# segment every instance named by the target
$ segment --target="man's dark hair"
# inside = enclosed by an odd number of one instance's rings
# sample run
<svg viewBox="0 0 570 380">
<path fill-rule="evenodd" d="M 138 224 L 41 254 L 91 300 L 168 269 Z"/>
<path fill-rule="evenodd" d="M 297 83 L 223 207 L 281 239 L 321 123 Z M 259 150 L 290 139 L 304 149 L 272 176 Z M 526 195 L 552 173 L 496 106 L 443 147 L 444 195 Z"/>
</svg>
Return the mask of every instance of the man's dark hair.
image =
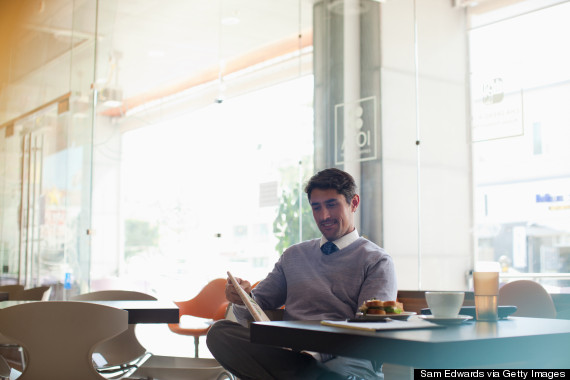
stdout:
<svg viewBox="0 0 570 380">
<path fill-rule="evenodd" d="M 349 174 L 341 170 L 334 168 L 330 168 L 320 171 L 311 177 L 305 188 L 309 201 L 311 197 L 311 192 L 315 189 L 327 190 L 328 189 L 334 189 L 346 198 L 347 203 L 350 203 L 356 192 L 356 185 L 353 177 Z"/>
</svg>

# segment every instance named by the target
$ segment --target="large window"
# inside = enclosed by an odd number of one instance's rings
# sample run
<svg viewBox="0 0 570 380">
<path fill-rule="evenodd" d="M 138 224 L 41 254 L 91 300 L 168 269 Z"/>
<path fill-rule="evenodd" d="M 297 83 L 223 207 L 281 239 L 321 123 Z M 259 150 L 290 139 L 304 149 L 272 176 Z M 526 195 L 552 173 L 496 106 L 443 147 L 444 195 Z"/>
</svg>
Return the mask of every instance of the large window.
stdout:
<svg viewBox="0 0 570 380">
<path fill-rule="evenodd" d="M 474 158 L 475 214 L 478 260 L 500 262 L 505 280 L 521 277 L 536 278 L 555 293 L 570 286 L 570 152 L 570 113 L 567 104 L 570 99 L 570 54 L 563 47 L 569 44 L 570 28 L 567 21 L 570 16 L 570 3 L 565 3 L 504 20 L 491 21 L 481 16 L 474 19 L 481 24 L 470 31 L 470 51 L 472 82 L 473 150 Z"/>
<path fill-rule="evenodd" d="M 190 289 L 198 289 L 213 278 L 225 277 L 227 269 L 242 277 L 256 281 L 265 276 L 279 256 L 279 237 L 274 232 L 278 212 L 298 215 L 299 189 L 312 173 L 313 147 L 312 76 L 306 76 L 241 96 L 126 133 L 123 138 L 122 158 L 122 202 L 125 240 L 124 253 L 126 267 L 124 275 L 134 280 L 144 278 L 151 291 L 166 297 L 186 297 Z M 298 229 L 297 225 L 304 222 L 293 216 L 285 224 L 287 235 Z M 319 236 L 301 236 L 297 234 L 288 243 Z M 310 215 L 306 197 L 301 196 L 306 215 Z M 309 219 L 304 224 L 314 223 Z"/>
<path fill-rule="evenodd" d="M 0 1 L 0 15 L 2 27 L 2 43 L 0 47 L 0 263 L 1 267 L 0 284 L 19 283 L 28 287 L 43 285 L 52 285 L 52 298 L 63 299 L 70 292 L 77 292 L 88 288 L 90 269 L 91 206 L 92 126 L 89 83 L 93 81 L 95 49 L 95 1 L 78 4 L 61 2 Z"/>
<path fill-rule="evenodd" d="M 213 278 L 224 277 L 229 269 L 238 276 L 256 281 L 264 277 L 277 259 L 284 243 L 274 229 L 298 230 L 304 216 L 298 217 L 299 205 L 282 200 L 299 199 L 299 185 L 313 172 L 313 85 L 311 62 L 311 8 L 309 3 L 254 1 L 245 5 L 230 1 L 208 2 L 176 1 L 166 4 L 150 1 L 139 3 L 104 0 L 99 25 L 101 36 L 98 59 L 100 81 L 94 141 L 94 160 L 93 223 L 95 228 L 90 286 L 94 290 L 112 287 L 136 288 L 165 298 L 182 299 L 197 291 Z M 298 216 L 287 220 L 288 226 L 273 226 L 281 206 Z M 295 243 L 302 237 L 295 233 Z"/>
<path fill-rule="evenodd" d="M 110 288 L 135 288 L 163 297 L 182 298 L 194 293 L 211 277 L 224 277 L 226 269 L 254 281 L 263 277 L 286 246 L 317 234 L 301 188 L 313 171 L 333 166 L 348 170 L 357 180 L 362 202 L 356 218 L 359 231 L 393 255 L 400 289 L 468 289 L 470 273 L 479 260 L 503 264 L 505 279 L 526 276 L 539 279 L 554 292 L 568 287 L 570 198 L 569 140 L 570 58 L 567 52 L 569 3 L 558 0 L 533 1 L 365 0 L 227 0 L 213 1 L 191 0 L 98 0 L 90 2 L 62 1 L 1 1 L 2 28 L 8 24 L 0 54 L 0 258 L 3 282 L 25 281 L 29 284 L 51 281 L 67 291 L 53 293 L 60 298 L 72 292 Z M 58 268 L 50 269 L 37 259 L 57 261 Z"/>
</svg>

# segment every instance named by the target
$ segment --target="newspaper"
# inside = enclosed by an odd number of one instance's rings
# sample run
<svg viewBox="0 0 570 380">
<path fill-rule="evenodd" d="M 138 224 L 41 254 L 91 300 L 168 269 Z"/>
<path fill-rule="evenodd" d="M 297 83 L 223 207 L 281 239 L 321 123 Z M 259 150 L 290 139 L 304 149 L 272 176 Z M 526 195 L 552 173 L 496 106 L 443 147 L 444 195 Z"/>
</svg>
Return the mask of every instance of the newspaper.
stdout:
<svg viewBox="0 0 570 380">
<path fill-rule="evenodd" d="M 239 284 L 232 274 L 228 271 L 227 273 L 229 277 L 231 282 L 241 298 L 244 304 L 247 308 L 253 317 L 255 321 L 270 321 L 269 317 L 267 316 L 258 304 L 254 301 L 252 297 L 247 294 Z"/>
<path fill-rule="evenodd" d="M 438 325 L 427 321 L 421 320 L 406 321 L 390 320 L 387 322 L 356 322 L 344 321 L 324 320 L 320 322 L 322 325 L 352 329 L 371 331 L 396 330 L 419 329 L 432 329 L 446 327 L 443 325 Z"/>
</svg>

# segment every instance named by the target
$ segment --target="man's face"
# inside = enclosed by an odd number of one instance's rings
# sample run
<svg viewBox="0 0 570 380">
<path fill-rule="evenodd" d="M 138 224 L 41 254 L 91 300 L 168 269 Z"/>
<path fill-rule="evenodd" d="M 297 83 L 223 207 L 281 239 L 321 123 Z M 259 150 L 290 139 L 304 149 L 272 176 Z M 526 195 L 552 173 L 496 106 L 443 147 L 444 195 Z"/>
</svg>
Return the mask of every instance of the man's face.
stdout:
<svg viewBox="0 0 570 380">
<path fill-rule="evenodd" d="M 327 240 L 332 241 L 337 239 L 353 231 L 354 229 L 354 214 L 359 203 L 359 196 L 355 195 L 349 204 L 344 197 L 333 189 L 321 190 L 323 189 L 314 189 L 311 193 L 310 203 L 312 208 L 314 218 L 320 231 Z"/>
</svg>

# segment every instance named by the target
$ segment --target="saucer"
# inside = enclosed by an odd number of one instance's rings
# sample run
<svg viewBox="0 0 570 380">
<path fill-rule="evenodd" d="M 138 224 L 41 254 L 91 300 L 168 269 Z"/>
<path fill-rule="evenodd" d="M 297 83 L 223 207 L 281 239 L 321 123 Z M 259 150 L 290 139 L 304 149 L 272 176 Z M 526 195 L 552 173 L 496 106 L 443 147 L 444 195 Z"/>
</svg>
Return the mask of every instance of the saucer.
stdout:
<svg viewBox="0 0 570 380">
<path fill-rule="evenodd" d="M 468 315 L 458 315 L 457 317 L 447 318 L 437 318 L 432 315 L 420 315 L 419 318 L 426 320 L 433 323 L 447 325 L 451 325 L 460 324 L 466 321 L 473 319 L 473 317 Z"/>
<path fill-rule="evenodd" d="M 512 305 L 498 305 L 498 319 L 506 319 L 510 315 L 517 311 L 517 307 Z M 476 317 L 476 313 L 475 306 L 463 306 L 458 313 L 461 315 L 468 315 L 474 318 Z M 431 315 L 431 310 L 428 308 L 424 308 L 420 310 L 422 315 Z"/>
</svg>

